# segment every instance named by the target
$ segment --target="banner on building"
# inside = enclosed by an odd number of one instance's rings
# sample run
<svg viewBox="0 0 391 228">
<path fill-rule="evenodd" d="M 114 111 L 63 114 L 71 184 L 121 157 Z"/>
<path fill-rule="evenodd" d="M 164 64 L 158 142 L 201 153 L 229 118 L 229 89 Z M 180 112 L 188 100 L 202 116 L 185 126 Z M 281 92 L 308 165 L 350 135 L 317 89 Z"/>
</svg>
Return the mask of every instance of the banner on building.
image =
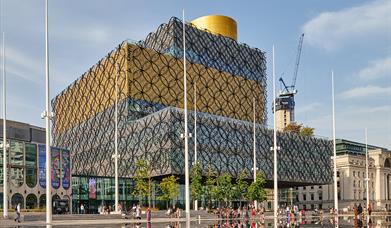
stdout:
<svg viewBox="0 0 391 228">
<path fill-rule="evenodd" d="M 46 179 L 45 174 L 46 176 L 46 150 L 45 145 L 38 145 L 39 161 L 38 165 L 39 171 L 39 184 L 42 188 L 46 188 Z"/>
<path fill-rule="evenodd" d="M 64 189 L 69 189 L 70 185 L 70 151 L 68 150 L 61 150 L 62 156 L 62 185 Z"/>
<path fill-rule="evenodd" d="M 89 178 L 89 199 L 96 199 L 96 179 L 94 178 Z"/>
<path fill-rule="evenodd" d="M 51 162 L 52 166 L 51 173 L 51 177 L 52 187 L 56 189 L 58 189 L 60 186 L 60 149 L 56 148 L 52 148 L 51 151 Z"/>
</svg>

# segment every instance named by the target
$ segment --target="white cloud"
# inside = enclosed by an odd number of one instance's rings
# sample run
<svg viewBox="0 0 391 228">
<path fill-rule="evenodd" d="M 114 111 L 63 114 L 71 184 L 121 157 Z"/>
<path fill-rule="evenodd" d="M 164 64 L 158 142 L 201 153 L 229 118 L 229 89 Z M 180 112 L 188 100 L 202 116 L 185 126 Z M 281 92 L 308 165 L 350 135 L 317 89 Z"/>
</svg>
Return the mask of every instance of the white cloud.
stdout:
<svg viewBox="0 0 391 228">
<path fill-rule="evenodd" d="M 360 78 L 367 79 L 374 79 L 384 77 L 386 76 L 391 77 L 391 56 L 389 57 L 375 60 L 370 62 L 370 65 L 360 70 L 358 74 Z"/>
<path fill-rule="evenodd" d="M 362 87 L 357 87 L 344 92 L 340 94 L 340 96 L 342 99 L 346 99 L 361 98 L 374 96 L 391 95 L 391 87 L 382 87 L 370 85 Z"/>
<path fill-rule="evenodd" d="M 307 22 L 302 29 L 306 36 L 306 42 L 314 46 L 321 47 L 328 50 L 332 50 L 339 47 L 344 44 L 353 41 L 351 40 L 366 39 L 372 37 L 385 37 L 390 28 L 391 6 L 391 0 L 377 0 L 379 1 L 370 2 L 366 4 L 333 12 L 324 12 Z"/>
<path fill-rule="evenodd" d="M 15 48 L 8 46 L 6 49 L 6 74 L 12 74 L 21 78 L 27 80 L 31 82 L 37 83 L 36 77 L 43 74 L 44 68 L 43 62 L 38 61 L 38 60 Z"/>
</svg>

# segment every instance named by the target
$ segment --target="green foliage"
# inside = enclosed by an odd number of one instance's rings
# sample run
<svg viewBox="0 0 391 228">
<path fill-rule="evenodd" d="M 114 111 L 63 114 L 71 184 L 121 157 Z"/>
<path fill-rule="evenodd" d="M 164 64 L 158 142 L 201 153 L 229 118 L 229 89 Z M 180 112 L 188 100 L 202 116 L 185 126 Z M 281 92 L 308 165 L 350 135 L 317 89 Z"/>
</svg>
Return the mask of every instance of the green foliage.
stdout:
<svg viewBox="0 0 391 228">
<path fill-rule="evenodd" d="M 227 206 L 228 201 L 232 200 L 232 199 L 234 195 L 234 191 L 231 176 L 227 173 L 225 173 L 216 178 L 216 185 L 214 189 L 214 193 L 213 195 L 217 198 L 214 198 L 220 201 L 224 201 L 226 204 Z"/>
<path fill-rule="evenodd" d="M 239 174 L 236 179 L 235 190 L 235 197 L 240 200 L 240 206 L 242 201 L 247 199 L 247 196 L 248 182 L 246 181 L 247 175 L 245 171 L 246 170 L 242 170 Z"/>
<path fill-rule="evenodd" d="M 179 192 L 179 187 L 177 182 L 178 178 L 172 175 L 170 176 L 162 179 L 162 180 L 159 185 L 162 192 L 162 195 L 157 198 L 160 200 L 164 200 L 168 201 L 173 200 L 178 196 Z"/>
<path fill-rule="evenodd" d="M 133 192 L 133 195 L 138 197 L 141 198 L 150 196 L 151 182 L 150 172 L 151 168 L 147 161 L 142 159 L 137 161 L 136 160 L 135 169 L 135 173 L 133 177 L 135 184 Z"/>
<path fill-rule="evenodd" d="M 297 134 L 301 134 L 300 133 L 302 127 L 302 124 L 298 124 L 295 122 L 291 122 L 290 124 L 286 126 L 283 130 L 284 132 L 288 132 Z"/>
<path fill-rule="evenodd" d="M 300 135 L 306 137 L 313 137 L 314 132 L 314 128 L 308 127 L 303 127 L 300 131 Z"/>
<path fill-rule="evenodd" d="M 247 195 L 248 199 L 252 201 L 256 200 L 260 202 L 264 201 L 266 198 L 266 192 L 264 188 L 265 180 L 261 172 L 258 171 L 256 175 L 256 181 L 251 183 L 251 184 L 248 188 Z"/>
<path fill-rule="evenodd" d="M 285 127 L 283 131 L 297 134 L 301 136 L 308 137 L 312 137 L 314 133 L 314 128 L 308 127 L 303 127 L 303 125 L 295 122 L 291 122 L 290 124 Z"/>
<path fill-rule="evenodd" d="M 191 171 L 191 177 L 190 175 L 191 181 L 191 195 L 193 199 L 198 200 L 199 200 L 202 194 L 202 182 L 201 169 L 198 163 L 194 165 L 193 164 Z"/>
<path fill-rule="evenodd" d="M 208 200 L 208 203 L 209 207 L 210 207 L 212 199 L 216 198 L 215 197 L 215 185 L 216 179 L 215 181 L 214 173 L 211 167 L 209 165 L 206 177 L 206 181 L 204 191 L 203 193 Z"/>
</svg>

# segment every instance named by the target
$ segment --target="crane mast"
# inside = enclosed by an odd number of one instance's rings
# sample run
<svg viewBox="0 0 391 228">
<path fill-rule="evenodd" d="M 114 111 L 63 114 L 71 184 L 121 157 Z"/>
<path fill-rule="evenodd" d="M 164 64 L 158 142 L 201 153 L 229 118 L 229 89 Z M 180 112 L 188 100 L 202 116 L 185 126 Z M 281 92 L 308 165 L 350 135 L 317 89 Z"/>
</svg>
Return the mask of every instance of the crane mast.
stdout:
<svg viewBox="0 0 391 228">
<path fill-rule="evenodd" d="M 291 85 L 286 84 L 282 77 L 278 78 L 281 84 L 283 89 L 278 95 L 278 96 L 274 102 L 276 102 L 276 110 L 272 110 L 275 111 L 277 116 L 277 130 L 283 130 L 291 122 L 295 121 L 294 111 L 295 105 L 294 97 L 297 92 L 295 88 L 296 81 L 300 62 L 301 55 L 304 36 L 304 32 L 300 37 L 297 51 L 295 64 L 293 76 Z"/>
</svg>

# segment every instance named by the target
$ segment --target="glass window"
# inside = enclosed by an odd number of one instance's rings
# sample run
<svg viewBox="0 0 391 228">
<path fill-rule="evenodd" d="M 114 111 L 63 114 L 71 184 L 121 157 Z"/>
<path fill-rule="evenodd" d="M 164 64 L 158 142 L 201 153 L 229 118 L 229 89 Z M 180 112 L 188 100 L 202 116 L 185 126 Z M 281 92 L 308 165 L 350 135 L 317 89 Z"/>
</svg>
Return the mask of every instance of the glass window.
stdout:
<svg viewBox="0 0 391 228">
<path fill-rule="evenodd" d="M 14 193 L 16 194 L 12 195 L 11 200 L 11 208 L 15 208 L 19 202 L 21 204 L 21 208 L 24 208 L 24 201 L 23 196 L 19 193 Z"/>
<path fill-rule="evenodd" d="M 23 177 L 24 179 L 23 175 L 24 169 L 19 167 L 11 167 L 10 174 L 10 182 L 16 187 L 20 187 L 23 183 L 24 182 Z"/>
<path fill-rule="evenodd" d="M 37 184 L 37 146 L 34 144 L 25 143 L 25 150 L 26 162 L 25 160 L 26 168 L 26 185 L 32 188 Z"/>
<path fill-rule="evenodd" d="M 313 202 L 314 198 L 314 194 L 311 194 L 311 199 Z"/>
<path fill-rule="evenodd" d="M 23 153 L 24 145 L 22 142 L 15 141 L 13 140 L 11 141 L 10 154 L 10 164 L 13 165 L 23 166 L 24 157 Z"/>
<path fill-rule="evenodd" d="M 323 196 L 322 193 L 319 193 L 318 197 L 321 202 L 323 200 Z"/>
<path fill-rule="evenodd" d="M 37 197 L 33 194 L 29 194 L 28 196 L 27 194 L 26 201 L 26 207 L 27 209 L 31 209 L 36 208 L 38 204 L 37 199 Z"/>
<path fill-rule="evenodd" d="M 79 194 L 79 198 L 82 200 L 88 200 L 88 178 L 86 177 L 80 177 Z"/>
<path fill-rule="evenodd" d="M 306 194 L 303 194 L 303 200 L 306 201 Z"/>
<path fill-rule="evenodd" d="M 39 208 L 45 208 L 46 206 L 46 194 L 42 194 L 39 199 Z"/>
<path fill-rule="evenodd" d="M 353 177 L 355 177 L 355 171 L 353 171 Z"/>
</svg>

